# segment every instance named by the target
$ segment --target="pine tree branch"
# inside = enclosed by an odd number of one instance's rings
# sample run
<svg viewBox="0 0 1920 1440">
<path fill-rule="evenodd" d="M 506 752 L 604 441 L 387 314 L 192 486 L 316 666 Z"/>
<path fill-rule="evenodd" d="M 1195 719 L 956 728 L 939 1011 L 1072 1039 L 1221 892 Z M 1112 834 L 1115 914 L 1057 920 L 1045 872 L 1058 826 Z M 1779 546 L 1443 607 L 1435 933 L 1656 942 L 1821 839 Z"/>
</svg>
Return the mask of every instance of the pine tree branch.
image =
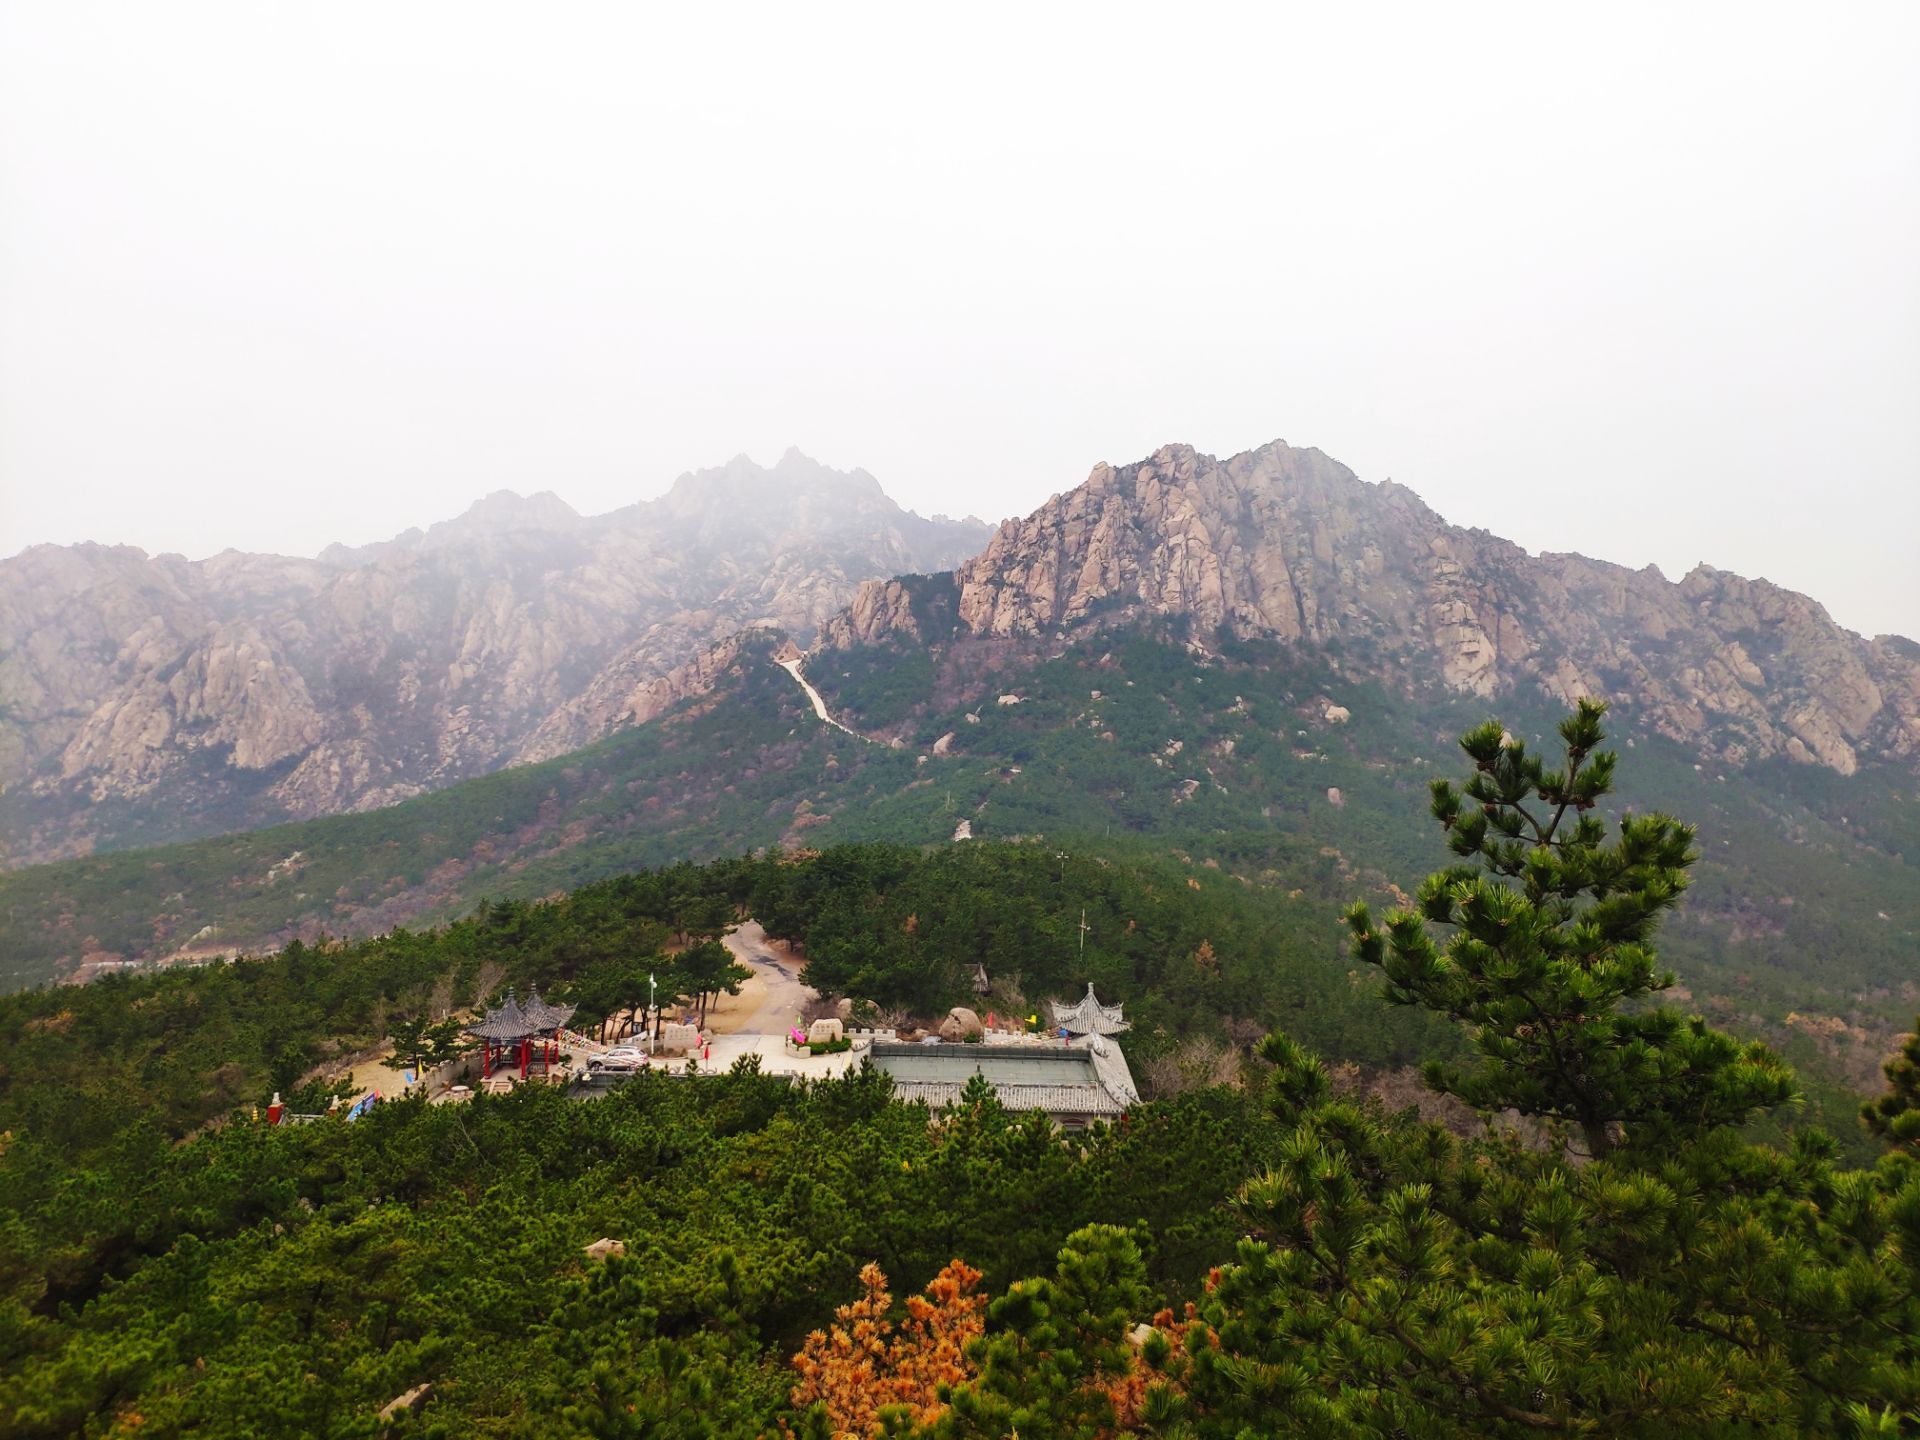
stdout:
<svg viewBox="0 0 1920 1440">
<path fill-rule="evenodd" d="M 1563 818 L 1573 801 L 1574 786 L 1582 763 L 1585 757 L 1570 748 L 1568 752 L 1569 764 L 1565 784 L 1562 790 L 1563 797 L 1550 823 L 1545 843 L 1551 845 Z"/>
</svg>

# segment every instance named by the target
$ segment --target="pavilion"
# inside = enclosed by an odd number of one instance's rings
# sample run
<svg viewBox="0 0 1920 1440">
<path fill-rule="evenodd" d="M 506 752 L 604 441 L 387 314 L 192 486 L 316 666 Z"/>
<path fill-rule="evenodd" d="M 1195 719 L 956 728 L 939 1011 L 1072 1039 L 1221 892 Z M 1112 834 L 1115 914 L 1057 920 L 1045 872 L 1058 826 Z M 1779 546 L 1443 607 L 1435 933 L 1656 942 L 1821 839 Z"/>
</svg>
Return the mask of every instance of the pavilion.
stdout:
<svg viewBox="0 0 1920 1440">
<path fill-rule="evenodd" d="M 483 1019 L 467 1028 L 467 1034 L 480 1042 L 483 1056 L 482 1080 L 492 1076 L 496 1067 L 504 1068 L 513 1065 L 516 1051 L 520 1077 L 525 1078 L 531 1063 L 538 1058 L 542 1075 L 549 1073 L 560 1050 L 560 1030 L 573 1015 L 576 1007 L 552 1005 L 542 999 L 535 985 L 523 1005 L 510 988 L 505 1004 L 487 1011 Z"/>
<path fill-rule="evenodd" d="M 1098 1001 L 1093 985 L 1089 983 L 1086 994 L 1080 1001 L 1071 1006 L 1052 1001 L 1046 1002 L 1050 1029 L 1064 1030 L 1072 1036 L 1107 1036 L 1125 1032 L 1129 1027 L 1122 1014 L 1123 1005 L 1104 1005 Z"/>
</svg>

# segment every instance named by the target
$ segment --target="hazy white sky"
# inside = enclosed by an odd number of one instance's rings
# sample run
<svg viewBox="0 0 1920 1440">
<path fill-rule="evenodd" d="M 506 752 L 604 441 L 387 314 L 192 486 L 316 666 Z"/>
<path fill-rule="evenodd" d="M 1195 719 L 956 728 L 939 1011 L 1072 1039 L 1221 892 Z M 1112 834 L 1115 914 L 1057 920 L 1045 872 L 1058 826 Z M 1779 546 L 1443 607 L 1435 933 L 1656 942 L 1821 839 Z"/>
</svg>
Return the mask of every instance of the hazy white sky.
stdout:
<svg viewBox="0 0 1920 1440">
<path fill-rule="evenodd" d="M 306 552 L 445 518 L 492 488 L 551 489 L 589 513 L 659 492 L 679 471 L 796 445 L 832 465 L 868 467 L 903 504 L 998 518 L 1173 439 L 1222 455 L 1280 436 L 1411 486 L 1449 517 L 1523 542 L 1682 572 L 1699 559 L 1810 591 L 1855 629 L 1920 631 L 1920 4 L 1391 6 L 772 6 L 0 2 L 0 552 L 91 537 L 201 555 L 226 546 Z"/>
</svg>

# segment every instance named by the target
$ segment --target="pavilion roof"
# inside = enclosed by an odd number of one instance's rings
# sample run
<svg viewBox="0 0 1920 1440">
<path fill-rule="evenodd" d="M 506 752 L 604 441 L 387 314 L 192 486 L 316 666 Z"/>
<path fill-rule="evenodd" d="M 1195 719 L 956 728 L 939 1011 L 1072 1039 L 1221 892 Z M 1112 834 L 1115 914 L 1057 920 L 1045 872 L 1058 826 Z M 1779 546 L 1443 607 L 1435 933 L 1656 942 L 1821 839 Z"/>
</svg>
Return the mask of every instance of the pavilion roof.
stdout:
<svg viewBox="0 0 1920 1440">
<path fill-rule="evenodd" d="M 558 1005 L 545 1001 L 540 995 L 536 984 L 531 989 L 524 1007 L 528 1020 L 538 1022 L 543 1030 L 557 1030 L 571 1019 L 578 1007 L 571 1005 Z"/>
<path fill-rule="evenodd" d="M 489 1010 L 481 1020 L 468 1027 L 468 1033 L 474 1037 L 497 1042 L 509 1042 L 551 1033 L 573 1016 L 575 1006 L 554 1006 L 540 998 L 536 985 L 530 991 L 528 1000 L 523 1004 L 512 989 L 502 1006 Z"/>
<path fill-rule="evenodd" d="M 1070 1006 L 1050 1000 L 1046 1005 L 1050 1028 L 1064 1028 L 1072 1035 L 1106 1035 L 1122 1033 L 1130 1027 L 1122 1016 L 1123 1005 L 1104 1005 L 1099 1001 L 1090 982 L 1086 994 L 1078 1003 Z"/>
</svg>

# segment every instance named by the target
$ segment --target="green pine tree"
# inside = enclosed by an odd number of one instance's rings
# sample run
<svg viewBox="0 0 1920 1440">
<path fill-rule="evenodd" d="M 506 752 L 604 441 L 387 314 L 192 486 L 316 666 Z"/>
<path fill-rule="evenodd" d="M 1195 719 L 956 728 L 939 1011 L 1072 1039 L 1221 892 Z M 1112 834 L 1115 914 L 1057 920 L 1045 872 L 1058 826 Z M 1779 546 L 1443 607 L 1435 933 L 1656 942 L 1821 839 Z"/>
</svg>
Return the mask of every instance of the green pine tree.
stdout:
<svg viewBox="0 0 1920 1440">
<path fill-rule="evenodd" d="M 978 1368 L 978 1379 L 953 1390 L 949 1409 L 926 1432 L 939 1440 L 1019 1434 L 1089 1440 L 1113 1433 L 1116 1416 L 1109 1384 L 1129 1374 L 1136 1362 L 1127 1338 L 1148 1300 L 1144 1261 L 1135 1234 L 1115 1226 L 1090 1225 L 1071 1234 L 1060 1251 L 1054 1276 L 1019 1281 L 987 1308 L 987 1333 L 969 1345 L 969 1357 Z"/>
<path fill-rule="evenodd" d="M 1920 1157 L 1920 1025 L 1916 1033 L 1908 1035 L 1897 1053 L 1885 1062 L 1883 1069 L 1889 1088 L 1885 1093 L 1862 1106 L 1862 1119 L 1870 1131 L 1897 1151 Z"/>
<path fill-rule="evenodd" d="M 692 945 L 676 958 L 673 972 L 675 985 L 679 991 L 693 997 L 703 1020 L 710 1000 L 719 993 L 738 994 L 741 984 L 751 976 L 751 971 L 736 961 L 730 951 L 719 940 L 707 939 Z"/>
<path fill-rule="evenodd" d="M 396 1070 L 413 1069 L 416 1074 L 423 1072 L 431 1063 L 435 1045 L 431 1023 L 423 1015 L 395 1022 L 391 1028 L 392 1055 L 381 1062 L 385 1067 Z"/>
<path fill-rule="evenodd" d="M 1394 912 L 1377 925 L 1364 903 L 1348 912 L 1357 956 L 1386 972 L 1390 1002 L 1427 1007 L 1464 1025 L 1480 1060 L 1467 1068 L 1432 1062 L 1426 1068 L 1428 1083 L 1481 1109 L 1504 1109 L 1569 1122 L 1580 1130 L 1591 1156 L 1603 1156 L 1625 1132 L 1650 1143 L 1675 1130 L 1735 1124 L 1793 1098 L 1791 1074 L 1762 1045 L 1742 1043 L 1672 1009 L 1644 1003 L 1674 983 L 1660 966 L 1651 940 L 1662 916 L 1680 900 L 1697 856 L 1691 828 L 1664 814 L 1622 815 L 1614 835 L 1596 810 L 1612 788 L 1616 756 L 1602 749 L 1604 704 L 1584 699 L 1558 729 L 1565 746 L 1565 765 L 1552 769 L 1491 721 L 1465 734 L 1460 744 L 1476 768 L 1464 786 L 1434 781 L 1431 808 L 1463 862 L 1429 876 L 1412 911 Z"/>
</svg>

